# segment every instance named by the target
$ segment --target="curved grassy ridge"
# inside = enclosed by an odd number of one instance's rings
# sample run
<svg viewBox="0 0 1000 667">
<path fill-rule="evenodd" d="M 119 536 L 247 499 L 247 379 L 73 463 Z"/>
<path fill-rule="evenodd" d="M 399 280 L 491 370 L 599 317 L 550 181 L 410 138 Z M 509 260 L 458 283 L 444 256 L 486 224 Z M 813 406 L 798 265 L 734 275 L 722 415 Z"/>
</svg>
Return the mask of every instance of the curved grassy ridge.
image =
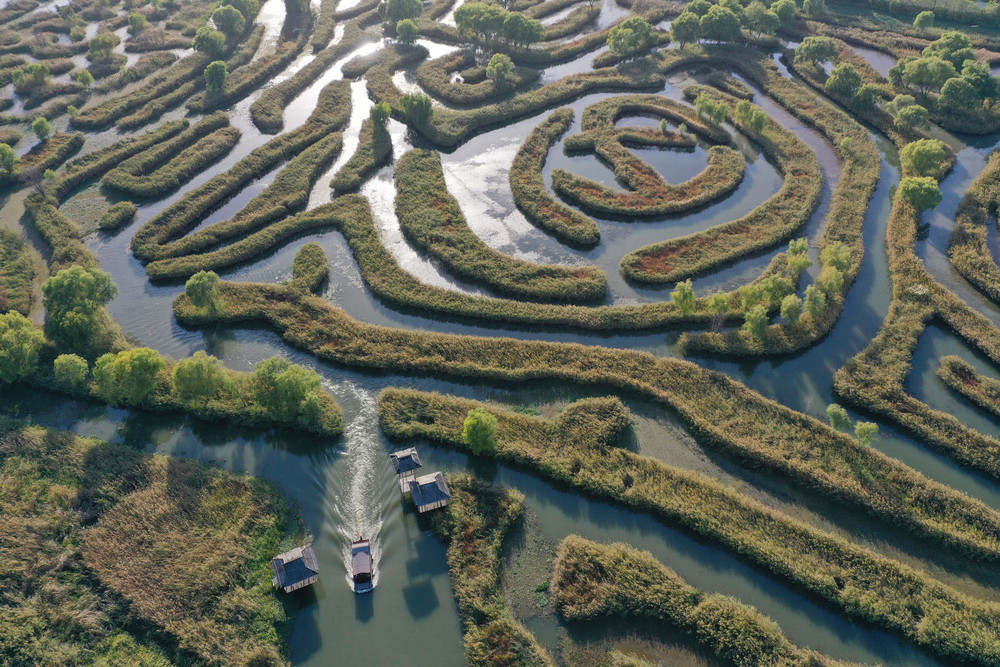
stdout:
<svg viewBox="0 0 1000 667">
<path fill-rule="evenodd" d="M 103 79 L 92 87 L 93 92 L 103 94 L 118 90 L 131 83 L 137 82 L 151 75 L 176 63 L 178 58 L 175 54 L 169 51 L 156 51 L 144 55 L 132 66 Z"/>
<path fill-rule="evenodd" d="M 1000 303 L 1000 267 L 994 259 L 987 242 L 987 225 L 996 224 L 995 217 L 1000 201 L 1000 151 L 994 151 L 990 156 L 986 166 L 966 192 L 959 206 L 948 250 L 948 258 L 953 267 L 967 280 L 996 303 Z"/>
<path fill-rule="evenodd" d="M 573 110 L 567 108 L 556 111 L 533 130 L 520 147 L 509 170 L 509 182 L 515 205 L 529 221 L 567 244 L 586 247 L 596 245 L 600 239 L 600 230 L 593 219 L 560 202 L 549 193 L 544 181 L 543 170 L 548 153 L 559 138 L 569 129 L 573 121 Z"/>
<path fill-rule="evenodd" d="M 606 292 L 606 278 L 599 268 L 592 266 L 568 267 L 548 264 L 542 265 L 517 259 L 493 249 L 481 240 L 468 226 L 457 201 L 447 190 L 439 154 L 432 151 L 413 149 L 398 160 L 394 173 L 397 190 L 395 206 L 401 229 L 408 240 L 444 266 L 450 273 L 503 294 L 518 298 L 541 301 L 590 301 L 602 298 Z"/>
<path fill-rule="evenodd" d="M 73 117 L 71 122 L 74 127 L 86 130 L 101 130 L 122 119 L 148 104 L 153 103 L 182 89 L 188 89 L 194 80 L 201 77 L 205 67 L 210 61 L 204 54 L 196 53 L 182 59 L 163 72 L 155 76 L 134 91 L 105 100 L 92 107 L 82 109 Z"/>
<path fill-rule="evenodd" d="M 369 119 L 365 119 L 360 130 L 358 147 L 352 156 L 338 171 L 330 182 L 330 186 L 336 196 L 356 191 L 377 170 L 391 161 L 392 151 L 391 137 L 385 127 L 376 125 Z"/>
<path fill-rule="evenodd" d="M 57 167 L 82 148 L 85 140 L 83 133 L 55 133 L 47 139 L 36 144 L 15 162 L 13 171 L 0 174 L 0 186 L 15 184 L 35 172 L 40 176 L 46 169 L 53 169 Z"/>
<path fill-rule="evenodd" d="M 147 264 L 146 271 L 152 280 L 185 277 L 209 268 L 204 253 L 215 246 L 240 237 L 245 241 L 247 236 L 304 208 L 308 202 L 310 191 L 318 178 L 338 156 L 342 147 L 342 136 L 340 132 L 331 132 L 296 156 L 277 175 L 268 187 L 231 218 L 213 224 L 174 241 L 157 246 L 157 259 Z"/>
<path fill-rule="evenodd" d="M 379 418 L 384 431 L 392 438 L 427 438 L 450 446 L 465 447 L 461 427 L 470 408 L 484 408 L 498 417 L 496 458 L 527 467 L 553 480 L 642 511 L 716 541 L 750 561 L 839 608 L 844 613 L 901 634 L 941 656 L 986 665 L 994 664 L 1000 657 L 1000 605 L 968 596 L 920 571 L 791 518 L 698 473 L 679 470 L 658 461 L 609 445 L 607 435 L 628 413 L 617 399 L 589 399 L 572 404 L 554 421 L 523 416 L 464 399 L 400 389 L 386 389 L 379 397 Z"/>
<path fill-rule="evenodd" d="M 839 318 L 847 293 L 860 271 L 865 252 L 862 230 L 869 204 L 877 186 L 881 169 L 881 157 L 869 132 L 847 114 L 821 97 L 781 75 L 774 63 L 747 50 L 713 47 L 706 59 L 734 67 L 758 85 L 787 111 L 815 129 L 833 145 L 842 162 L 839 182 L 833 194 L 818 245 L 820 251 L 833 242 L 840 242 L 851 249 L 850 265 L 843 273 L 844 279 L 840 295 L 828 297 L 827 307 L 820 319 L 805 313 L 796 324 L 782 323 L 768 326 L 763 343 L 754 341 L 741 331 L 721 333 L 683 333 L 680 342 L 687 349 L 734 356 L 755 356 L 765 354 L 786 354 L 803 349 L 826 335 Z"/>
<path fill-rule="evenodd" d="M 498 88 L 492 80 L 484 78 L 476 82 L 452 82 L 452 76 L 454 72 L 468 69 L 477 66 L 474 52 L 463 49 L 422 63 L 417 70 L 418 84 L 436 99 L 455 105 L 478 105 L 503 96 L 532 84 L 540 78 L 541 72 L 534 68 L 516 67 L 507 80 L 504 88 Z"/>
<path fill-rule="evenodd" d="M 98 227 L 105 230 L 116 229 L 122 226 L 134 218 L 138 208 L 132 202 L 126 201 L 122 201 L 111 206 L 101 217 L 98 223 Z"/>
<path fill-rule="evenodd" d="M 299 154 L 331 133 L 339 130 L 348 122 L 350 114 L 350 86 L 348 81 L 334 81 L 321 91 L 316 107 L 306 122 L 295 130 L 277 137 L 252 152 L 227 171 L 215 176 L 168 207 L 141 227 L 132 240 L 132 248 L 137 257 L 147 261 L 163 258 L 184 247 L 179 243 L 167 245 L 168 241 L 195 225 L 206 215 L 256 179 L 263 176 L 283 162 Z M 294 190 L 304 188 L 306 183 L 302 181 L 290 186 L 292 198 L 306 198 L 308 193 Z M 281 202 L 267 202 L 268 215 L 275 213 Z"/>
<path fill-rule="evenodd" d="M 504 382 L 543 380 L 569 382 L 636 393 L 673 408 L 702 443 L 711 444 L 755 466 L 765 468 L 827 498 L 851 504 L 875 516 L 970 556 L 994 559 L 1000 552 L 1000 515 L 983 504 L 927 478 L 903 464 L 811 418 L 765 398 L 723 375 L 677 359 L 658 359 L 646 353 L 571 344 L 413 332 L 359 323 L 327 302 L 285 286 L 254 283 L 223 283 L 219 288 L 226 307 L 213 314 L 194 310 L 183 294 L 174 301 L 174 315 L 188 325 L 261 321 L 276 329 L 288 343 L 306 348 L 328 362 L 404 373 L 420 373 Z"/>
<path fill-rule="evenodd" d="M 651 216 L 682 212 L 706 204 L 735 189 L 743 179 L 746 163 L 741 153 L 727 147 L 716 146 L 710 147 L 706 169 L 684 183 L 676 185 L 668 184 L 659 173 L 621 144 L 617 136 L 603 138 L 595 143 L 597 154 L 613 165 L 615 173 L 632 188 L 632 192 L 623 193 L 592 180 L 572 175 L 561 168 L 552 172 L 552 186 L 559 194 L 586 209 L 607 215 L 632 216 Z M 630 132 L 630 143 L 642 143 L 640 134 Z"/>
<path fill-rule="evenodd" d="M 54 430 L 26 426 L 0 434 L 0 473 L 5 481 L 0 498 L 5 508 L 4 539 L 0 546 L 0 582 L 6 609 L 0 620 L 0 651 L 11 664 L 139 664 L 153 666 L 190 663 L 286 664 L 290 618 L 270 583 L 270 557 L 302 538 L 303 527 L 297 512 L 270 483 L 180 458 L 167 457 Z"/>
<path fill-rule="evenodd" d="M 28 316 L 33 302 L 33 288 L 37 273 L 36 263 L 24 241 L 15 233 L 8 229 L 0 229 L 0 313 L 15 311 Z"/>
<path fill-rule="evenodd" d="M 377 10 L 381 0 L 360 0 L 355 6 L 343 10 L 337 11 L 334 15 L 335 20 L 340 21 L 351 19 Z"/>
<path fill-rule="evenodd" d="M 502 550 L 504 539 L 513 525 L 523 515 L 524 497 L 519 492 L 496 487 L 469 475 L 448 475 L 447 480 L 452 496 L 447 508 L 433 514 L 432 518 L 436 532 L 448 546 L 448 566 L 454 592 L 465 631 L 464 641 L 466 657 L 470 665 L 556 665 L 545 649 L 516 619 L 505 603 L 501 584 Z"/>
<path fill-rule="evenodd" d="M 311 46 L 313 53 L 319 53 L 328 46 L 334 35 L 336 20 L 335 14 L 338 0 L 322 0 L 320 6 L 318 14 L 314 22 L 314 27 L 311 38 Z"/>
<path fill-rule="evenodd" d="M 374 41 L 374 37 L 358 27 L 357 22 L 352 21 L 346 25 L 343 37 L 338 43 L 324 49 L 308 64 L 291 77 L 265 90 L 250 106 L 251 120 L 262 133 L 276 134 L 282 129 L 284 121 L 284 109 L 293 99 L 310 85 L 335 61 L 353 50 L 366 41 Z"/>
<path fill-rule="evenodd" d="M 312 242 L 302 246 L 293 259 L 292 279 L 291 284 L 297 288 L 309 292 L 316 292 L 328 276 L 328 262 L 325 252 L 318 243 Z"/>
<path fill-rule="evenodd" d="M 478 133 L 571 100 L 588 93 L 661 88 L 665 80 L 649 60 L 641 60 L 620 68 L 608 68 L 568 76 L 557 81 L 494 104 L 466 110 L 435 109 L 430 122 L 421 124 L 409 123 L 434 143 L 446 147 L 456 146 Z M 366 76 L 368 92 L 373 99 L 390 103 L 395 118 L 407 121 L 398 104 L 401 93 L 392 79 L 393 71 L 402 64 L 398 60 L 380 62 L 369 69 Z"/>
<path fill-rule="evenodd" d="M 583 112 L 581 118 L 581 133 L 568 138 L 567 142 L 571 150 L 584 150 L 592 148 L 603 135 L 622 129 L 649 135 L 652 142 L 652 135 L 663 134 L 644 128 L 616 128 L 616 123 L 623 118 L 639 115 L 651 115 L 668 120 L 675 124 L 686 124 L 691 132 L 713 143 L 726 144 L 731 143 L 731 136 L 723 127 L 704 121 L 691 106 L 656 94 L 628 94 L 611 97 L 588 106 Z"/>
<path fill-rule="evenodd" d="M 589 23 L 593 21 L 600 15 L 602 7 L 599 3 L 592 4 L 582 4 L 560 20 L 552 24 L 545 26 L 544 41 L 550 41 L 557 40 L 578 33 Z"/>
<path fill-rule="evenodd" d="M 788 238 L 805 224 L 819 203 L 823 184 L 822 172 L 816 155 L 803 141 L 768 117 L 762 132 L 757 133 L 734 118 L 732 122 L 753 139 L 774 162 L 784 178 L 782 189 L 745 216 L 691 235 L 646 246 L 626 255 L 621 262 L 623 275 L 637 282 L 659 284 L 674 282 L 708 269 L 713 268 L 775 245 Z M 690 87 L 684 90 L 686 95 L 708 94 L 734 108 L 738 100 L 719 91 L 705 87 Z"/>
<path fill-rule="evenodd" d="M 952 389 L 977 405 L 996 416 L 1000 416 L 1000 382 L 990 377 L 979 374 L 974 367 L 957 356 L 949 355 L 940 358 L 937 374 L 940 379 Z"/>
<path fill-rule="evenodd" d="M 50 273 L 55 273 L 74 264 L 78 264 L 86 268 L 97 266 L 97 259 L 82 241 L 82 234 L 76 223 L 65 216 L 57 209 L 57 202 L 37 192 L 31 192 L 24 200 L 25 210 L 34 225 L 52 251 L 48 261 Z"/>
<path fill-rule="evenodd" d="M 278 44 L 274 52 L 268 56 L 246 64 L 227 76 L 222 90 L 215 92 L 207 92 L 191 98 L 185 106 L 195 112 L 204 112 L 229 106 L 243 99 L 282 71 L 301 53 L 309 39 L 309 31 L 302 30 L 297 40 L 285 39 Z M 259 25 L 261 37 L 256 40 L 259 45 L 263 35 L 263 26 Z M 258 48 L 254 47 L 250 57 Z"/>
<path fill-rule="evenodd" d="M 662 564 L 651 554 L 620 543 L 604 545 L 570 534 L 558 546 L 550 587 L 556 606 L 564 619 L 571 622 L 601 621 L 607 619 L 637 618 L 665 624 L 682 631 L 727 664 L 750 667 L 767 664 L 772 666 L 837 665 L 845 664 L 814 651 L 797 646 L 784 635 L 777 623 L 754 608 L 730 596 L 703 592 L 689 584 L 675 572 Z"/>
<path fill-rule="evenodd" d="M 209 116 L 184 132 L 125 161 L 104 176 L 101 181 L 103 186 L 124 192 L 135 197 L 152 197 L 166 194 L 175 190 L 224 156 L 238 143 L 241 133 L 237 128 L 230 127 L 228 116 L 220 112 Z"/>
</svg>

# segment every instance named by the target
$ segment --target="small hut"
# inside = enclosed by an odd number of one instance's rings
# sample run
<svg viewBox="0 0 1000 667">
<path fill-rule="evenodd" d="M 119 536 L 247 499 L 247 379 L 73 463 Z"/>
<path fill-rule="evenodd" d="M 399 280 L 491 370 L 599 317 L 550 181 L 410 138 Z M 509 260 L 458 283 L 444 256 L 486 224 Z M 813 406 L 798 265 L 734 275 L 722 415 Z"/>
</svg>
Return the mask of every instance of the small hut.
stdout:
<svg viewBox="0 0 1000 667">
<path fill-rule="evenodd" d="M 316 558 L 310 545 L 293 549 L 274 558 L 272 562 L 275 575 L 272 581 L 274 586 L 283 589 L 286 594 L 312 584 L 318 581 L 318 566 Z"/>
<path fill-rule="evenodd" d="M 398 482 L 401 490 L 404 496 L 409 492 L 409 482 L 415 479 L 415 471 L 423 466 L 416 449 L 411 447 L 406 449 L 397 451 L 390 454 L 390 461 L 398 478 Z"/>
<path fill-rule="evenodd" d="M 408 480 L 409 490 L 413 501 L 420 513 L 446 506 L 451 495 L 450 491 L 442 473 L 436 472 L 431 474 Z"/>
</svg>

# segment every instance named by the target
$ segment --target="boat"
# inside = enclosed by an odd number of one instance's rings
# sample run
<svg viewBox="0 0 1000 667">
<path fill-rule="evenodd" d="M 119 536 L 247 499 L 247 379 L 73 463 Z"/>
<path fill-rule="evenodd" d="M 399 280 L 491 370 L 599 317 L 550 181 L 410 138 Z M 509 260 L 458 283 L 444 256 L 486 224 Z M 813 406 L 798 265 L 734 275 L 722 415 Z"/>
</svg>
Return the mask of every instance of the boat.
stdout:
<svg viewBox="0 0 1000 667">
<path fill-rule="evenodd" d="M 359 539 L 352 542 L 351 552 L 352 556 L 353 582 L 355 593 L 362 594 L 370 592 L 374 589 L 373 576 L 373 565 L 369 540 L 365 539 L 359 534 Z"/>
</svg>

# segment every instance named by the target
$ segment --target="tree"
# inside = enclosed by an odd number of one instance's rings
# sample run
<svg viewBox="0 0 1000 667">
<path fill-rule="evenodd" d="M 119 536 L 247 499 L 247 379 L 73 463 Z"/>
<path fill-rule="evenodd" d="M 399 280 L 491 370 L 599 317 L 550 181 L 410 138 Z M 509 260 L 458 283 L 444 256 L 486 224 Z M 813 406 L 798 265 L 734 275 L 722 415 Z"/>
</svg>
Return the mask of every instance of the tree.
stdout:
<svg viewBox="0 0 1000 667">
<path fill-rule="evenodd" d="M 129 31 L 130 34 L 135 35 L 141 32 L 147 28 L 149 24 L 146 18 L 142 13 L 137 12 L 133 12 L 128 15 Z"/>
<path fill-rule="evenodd" d="M 643 55 L 656 45 L 658 40 L 650 23 L 640 16 L 631 16 L 610 30 L 607 39 L 607 44 L 612 53 L 621 58 L 633 58 Z"/>
<path fill-rule="evenodd" d="M 76 78 L 77 82 L 86 88 L 89 88 L 94 82 L 94 78 L 92 74 L 87 69 L 83 69 L 76 73 Z"/>
<path fill-rule="evenodd" d="M 45 342 L 43 333 L 27 318 L 17 311 L 11 311 L 0 316 L 0 382 L 11 383 L 26 378 L 34 373 L 38 364 L 39 354 Z"/>
<path fill-rule="evenodd" d="M 44 141 L 52 134 L 53 130 L 52 126 L 46 118 L 40 115 L 32 124 L 32 130 L 39 140 Z"/>
<path fill-rule="evenodd" d="M 800 66 L 807 63 L 810 63 L 815 66 L 825 62 L 831 61 L 838 57 L 839 53 L 839 49 L 833 39 L 828 37 L 814 36 L 810 36 L 803 39 L 801 43 L 796 47 L 794 55 L 794 63 Z"/>
<path fill-rule="evenodd" d="M 120 38 L 116 35 L 112 33 L 103 33 L 92 38 L 88 44 L 88 59 L 92 62 L 102 61 L 111 58 L 114 49 L 120 42 Z"/>
<path fill-rule="evenodd" d="M 429 122 L 433 114 L 433 109 L 431 99 L 425 94 L 419 93 L 403 94 L 398 101 L 401 109 L 408 119 L 418 125 L 424 125 Z"/>
<path fill-rule="evenodd" d="M 753 0 L 743 13 L 743 24 L 752 32 L 758 35 L 773 35 L 781 24 L 781 20 L 775 12 L 768 10 L 764 3 L 759 0 Z"/>
<path fill-rule="evenodd" d="M 692 286 L 692 281 L 689 279 L 685 281 L 676 283 L 675 289 L 670 296 L 672 302 L 684 316 L 693 312 L 695 309 L 696 296 Z"/>
<path fill-rule="evenodd" d="M 501 89 L 506 85 L 507 80 L 513 69 L 513 64 L 510 58 L 504 54 L 497 53 L 492 56 L 486 68 L 486 77 L 495 83 L 496 88 Z"/>
<path fill-rule="evenodd" d="M 827 405 L 826 413 L 831 426 L 835 429 L 839 429 L 849 428 L 851 424 L 851 420 L 845 408 L 835 403 Z"/>
<path fill-rule="evenodd" d="M 726 119 L 728 112 L 728 108 L 726 104 L 720 102 L 716 102 L 710 95 L 702 92 L 695 100 L 695 107 L 698 114 L 701 117 L 710 119 L 717 123 L 721 123 Z"/>
<path fill-rule="evenodd" d="M 938 100 L 938 109 L 943 112 L 966 111 L 974 111 L 980 109 L 982 105 L 982 100 L 971 83 L 963 77 L 954 77 L 947 80 L 941 88 L 940 96 Z"/>
<path fill-rule="evenodd" d="M 706 304 L 707 308 L 713 315 L 713 328 L 718 328 L 731 306 L 732 298 L 730 294 L 721 292 L 716 292 L 707 299 Z"/>
<path fill-rule="evenodd" d="M 74 389 L 79 388 L 85 382 L 89 369 L 89 365 L 86 359 L 74 354 L 61 354 L 53 361 L 53 371 L 56 382 L 61 385 L 67 388 Z"/>
<path fill-rule="evenodd" d="M 768 322 L 767 308 L 761 304 L 753 307 L 745 313 L 745 320 L 741 330 L 755 340 L 759 341 L 763 339 L 766 333 Z"/>
<path fill-rule="evenodd" d="M 379 6 L 379 12 L 384 22 L 390 25 L 395 25 L 400 21 L 406 19 L 415 19 L 422 13 L 423 7 L 421 0 L 384 0 Z"/>
<path fill-rule="evenodd" d="M 843 287 L 844 281 L 843 272 L 834 266 L 828 265 L 823 267 L 816 281 L 820 288 L 829 296 L 834 296 L 840 293 Z"/>
<path fill-rule="evenodd" d="M 942 166 L 947 157 L 947 149 L 944 143 L 935 139 L 923 139 L 907 144 L 900 153 L 901 162 L 905 173 L 921 176 L 939 176 L 942 170 Z"/>
<path fill-rule="evenodd" d="M 481 408 L 474 408 L 468 413 L 463 426 L 463 440 L 474 454 L 478 455 L 495 450 L 497 445 L 496 433 L 497 425 L 497 420 L 495 416 Z"/>
<path fill-rule="evenodd" d="M 827 10 L 825 0 L 804 0 L 802 6 L 805 13 L 811 16 L 820 16 L 826 13 Z"/>
<path fill-rule="evenodd" d="M 413 44 L 416 40 L 419 33 L 416 24 L 410 19 L 403 19 L 396 24 L 396 34 L 399 41 L 405 44 Z"/>
<path fill-rule="evenodd" d="M 761 282 L 761 285 L 768 303 L 780 303 L 785 296 L 794 292 L 794 286 L 788 278 L 778 275 L 774 275 Z"/>
<path fill-rule="evenodd" d="M 938 182 L 934 177 L 907 177 L 902 179 L 899 185 L 900 194 L 904 201 L 916 208 L 918 212 L 935 208 L 941 201 L 942 197 Z"/>
<path fill-rule="evenodd" d="M 903 68 L 902 79 L 906 85 L 917 87 L 924 96 L 930 91 L 939 89 L 949 79 L 956 76 L 956 69 L 949 61 L 936 57 L 925 57 L 909 61 Z"/>
<path fill-rule="evenodd" d="M 256 400 L 276 420 L 288 422 L 297 421 L 310 401 L 310 395 L 316 395 L 321 386 L 320 378 L 316 373 L 301 366 L 295 365 L 280 357 L 273 357 L 257 365 L 251 382 Z"/>
<path fill-rule="evenodd" d="M 196 32 L 194 43 L 195 48 L 200 52 L 212 58 L 220 58 L 225 54 L 226 48 L 226 36 L 218 30 L 216 30 L 207 25 L 203 25 Z"/>
<path fill-rule="evenodd" d="M 823 266 L 831 266 L 841 271 L 845 271 L 850 267 L 852 252 L 851 248 L 845 244 L 839 241 L 833 241 L 824 247 L 821 253 L 820 258 Z"/>
<path fill-rule="evenodd" d="M 919 30 L 928 30 L 934 26 L 935 18 L 935 13 L 929 10 L 918 13 L 913 22 L 913 26 Z"/>
<path fill-rule="evenodd" d="M 507 12 L 503 19 L 500 32 L 507 43 L 513 46 L 525 46 L 542 41 L 545 35 L 545 27 L 540 21 L 519 12 Z"/>
<path fill-rule="evenodd" d="M 713 5 L 701 19 L 701 30 L 703 38 L 719 42 L 727 42 L 736 41 L 741 36 L 741 27 L 740 20 L 732 10 L 718 5 Z"/>
<path fill-rule="evenodd" d="M 815 285 L 810 285 L 805 289 L 804 307 L 806 312 L 813 318 L 818 318 L 825 312 L 827 303 L 826 296 L 824 292 Z"/>
<path fill-rule="evenodd" d="M 385 127 L 391 115 L 391 107 L 388 102 L 382 101 L 373 105 L 370 110 L 370 118 L 375 126 L 383 128 Z"/>
<path fill-rule="evenodd" d="M 718 5 L 731 11 L 740 19 L 742 20 L 744 12 L 745 11 L 741 0 L 718 0 Z"/>
<path fill-rule="evenodd" d="M 991 99 L 995 99 L 997 95 L 997 85 L 998 79 L 992 75 L 989 65 L 968 59 L 963 65 L 960 76 L 972 86 L 980 100 Z"/>
<path fill-rule="evenodd" d="M 159 373 L 165 368 L 166 363 L 158 351 L 148 348 L 135 348 L 115 354 L 105 354 L 98 358 L 93 373 L 98 395 L 114 405 L 139 405 L 155 390 Z"/>
<path fill-rule="evenodd" d="M 920 105 L 913 105 L 904 107 L 897 112 L 894 119 L 894 124 L 896 128 L 902 131 L 911 131 L 915 129 L 926 127 L 929 123 L 929 114 L 926 108 Z"/>
<path fill-rule="evenodd" d="M 214 310 L 217 293 L 217 288 L 219 281 L 219 277 L 214 271 L 200 271 L 190 277 L 185 284 L 185 293 L 194 305 L 198 307 L 208 307 Z"/>
<path fill-rule="evenodd" d="M 782 317 L 786 318 L 792 324 L 796 323 L 801 315 L 802 311 L 802 300 L 796 294 L 788 294 L 782 301 L 780 310 Z"/>
<path fill-rule="evenodd" d="M 208 355 L 203 351 L 197 351 L 193 356 L 178 362 L 175 366 L 173 372 L 173 387 L 180 400 L 189 403 L 202 403 L 214 397 L 225 382 L 225 373 L 219 360 L 213 356 Z"/>
<path fill-rule="evenodd" d="M 466 2 L 458 7 L 453 14 L 459 32 L 465 34 L 471 33 L 488 40 L 496 38 L 503 29 L 503 24 L 508 12 L 498 5 L 490 5 L 480 2 Z"/>
<path fill-rule="evenodd" d="M 700 18 L 707 14 L 713 5 L 714 4 L 705 0 L 693 0 L 685 6 L 685 11 L 689 11 L 691 12 Z"/>
<path fill-rule="evenodd" d="M 877 107 L 877 103 L 882 94 L 882 90 L 879 86 L 872 84 L 863 84 L 856 92 L 851 102 L 852 107 L 859 111 L 874 111 Z"/>
<path fill-rule="evenodd" d="M 259 6 L 257 0 L 224 0 L 222 5 L 230 5 L 236 8 L 243 16 L 247 20 L 252 20 L 257 14 L 259 10 Z"/>
<path fill-rule="evenodd" d="M 748 100 L 741 100 L 737 105 L 735 109 L 735 117 L 738 122 L 746 127 L 752 132 L 758 134 L 762 131 L 766 120 L 766 114 Z"/>
<path fill-rule="evenodd" d="M 792 22 L 795 18 L 797 6 L 794 0 L 778 0 L 769 7 L 780 19 L 782 25 L 786 25 Z"/>
<path fill-rule="evenodd" d="M 224 87 L 228 74 L 226 62 L 221 60 L 211 62 L 205 69 L 203 74 L 207 89 L 211 92 L 216 92 L 221 91 Z"/>
<path fill-rule="evenodd" d="M 212 14 L 212 21 L 219 30 L 230 39 L 235 39 L 244 33 L 246 25 L 246 19 L 240 11 L 234 7 L 230 6 L 222 6 L 215 9 Z"/>
<path fill-rule="evenodd" d="M 671 39 L 682 46 L 686 44 L 695 43 L 701 38 L 701 23 L 698 15 L 690 11 L 685 10 L 671 24 L 670 29 Z"/>
<path fill-rule="evenodd" d="M 859 442 L 863 445 L 870 446 L 876 435 L 878 434 L 879 428 L 877 424 L 872 422 L 857 422 L 855 425 L 855 434 Z"/>
<path fill-rule="evenodd" d="M 852 99 L 858 91 L 862 84 L 862 78 L 859 72 L 850 63 L 842 62 L 837 65 L 826 81 L 824 87 L 826 91 L 832 95 L 848 99 Z"/>
<path fill-rule="evenodd" d="M 912 95 L 902 94 L 897 94 L 894 99 L 886 104 L 885 108 L 887 112 L 894 116 L 903 108 L 916 104 L 916 100 Z"/>
<path fill-rule="evenodd" d="M 922 53 L 923 57 L 934 57 L 942 59 L 952 64 L 956 71 L 962 69 L 966 60 L 976 60 L 975 52 L 970 41 L 966 35 L 957 31 L 950 31 L 942 34 L 940 38 L 926 47 Z"/>
<path fill-rule="evenodd" d="M 110 275 L 96 268 L 88 269 L 75 265 L 50 276 L 42 285 L 43 302 L 48 314 L 46 329 L 52 339 L 59 344 L 71 348 L 82 348 L 88 343 L 95 332 L 98 310 L 118 293 Z"/>
<path fill-rule="evenodd" d="M 4 173 L 11 174 L 13 171 L 14 166 L 17 161 L 17 155 L 13 148 L 6 144 L 0 144 L 0 168 Z"/>
</svg>

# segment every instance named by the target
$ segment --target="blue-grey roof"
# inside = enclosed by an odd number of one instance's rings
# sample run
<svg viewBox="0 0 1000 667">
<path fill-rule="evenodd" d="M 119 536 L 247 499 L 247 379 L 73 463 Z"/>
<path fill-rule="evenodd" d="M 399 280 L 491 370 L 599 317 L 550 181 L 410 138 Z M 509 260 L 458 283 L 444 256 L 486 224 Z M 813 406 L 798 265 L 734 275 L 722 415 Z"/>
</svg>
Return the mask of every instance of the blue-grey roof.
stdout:
<svg viewBox="0 0 1000 667">
<path fill-rule="evenodd" d="M 318 565 L 313 551 L 310 546 L 297 548 L 276 557 L 272 562 L 279 587 L 286 587 L 318 575 Z"/>
<path fill-rule="evenodd" d="M 411 447 L 407 449 L 397 451 L 390 454 L 390 460 L 397 475 L 398 474 L 413 471 L 423 466 L 416 449 Z"/>
<path fill-rule="evenodd" d="M 448 500 L 451 496 L 450 490 L 441 472 L 438 472 L 419 477 L 410 482 L 410 488 L 413 500 L 417 506 L 421 506 L 428 505 L 442 501 Z"/>
</svg>

